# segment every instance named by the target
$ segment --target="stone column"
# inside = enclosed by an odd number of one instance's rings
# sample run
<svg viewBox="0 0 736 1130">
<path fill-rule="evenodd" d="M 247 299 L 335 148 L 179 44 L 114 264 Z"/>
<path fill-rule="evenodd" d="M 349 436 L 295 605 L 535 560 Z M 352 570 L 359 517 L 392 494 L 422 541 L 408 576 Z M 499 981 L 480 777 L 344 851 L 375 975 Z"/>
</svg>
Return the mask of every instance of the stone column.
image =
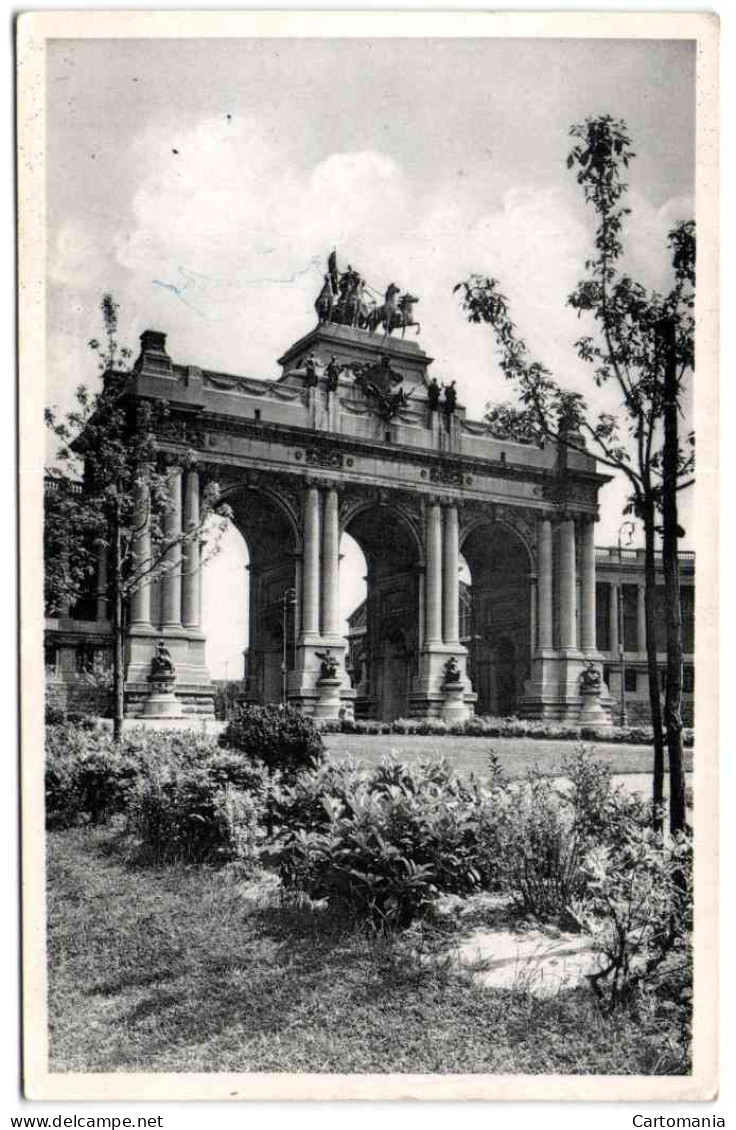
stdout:
<svg viewBox="0 0 736 1130">
<path fill-rule="evenodd" d="M 97 544 L 97 566 L 96 589 L 96 621 L 101 622 L 108 620 L 108 598 L 107 593 L 108 571 L 108 559 L 107 548 L 100 540 Z"/>
<path fill-rule="evenodd" d="M 538 585 L 539 607 L 538 615 L 539 625 L 538 645 L 539 649 L 551 649 L 553 641 L 553 573 L 552 532 L 551 520 L 545 518 L 539 522 L 539 568 Z"/>
<path fill-rule="evenodd" d="M 339 539 L 338 516 L 338 491 L 333 487 L 328 487 L 325 492 L 323 525 L 322 578 L 322 633 L 326 636 L 339 636 Z"/>
<path fill-rule="evenodd" d="M 161 616 L 163 630 L 181 629 L 181 592 L 182 588 L 181 565 L 181 542 L 177 542 L 168 549 L 165 557 L 167 570 L 162 579 L 162 611 Z M 167 540 L 180 537 L 182 530 L 182 472 L 180 467 L 171 467 L 169 474 L 168 486 L 170 505 L 164 521 L 164 535 Z"/>
<path fill-rule="evenodd" d="M 565 517 L 560 524 L 560 544 L 559 561 L 560 567 L 559 586 L 560 650 L 576 650 L 576 585 L 575 524 L 573 518 Z"/>
<path fill-rule="evenodd" d="M 295 590 L 297 598 L 294 608 L 294 632 L 295 640 L 300 639 L 301 629 L 301 605 L 302 583 L 302 563 L 301 556 L 295 557 Z"/>
<path fill-rule="evenodd" d="M 533 656 L 537 647 L 538 631 L 538 579 L 536 574 L 529 574 L 529 581 L 530 613 L 530 655 Z"/>
<path fill-rule="evenodd" d="M 459 645 L 459 538 L 458 511 L 456 505 L 450 505 L 445 508 L 443 535 L 443 640 L 446 645 Z"/>
<path fill-rule="evenodd" d="M 645 585 L 639 585 L 637 589 L 637 650 L 641 653 L 646 651 L 646 620 L 645 597 Z"/>
<path fill-rule="evenodd" d="M 618 657 L 619 647 L 619 610 L 618 606 L 619 594 L 618 586 L 614 583 L 610 583 L 610 590 L 609 622 L 610 650 L 612 661 Z"/>
<path fill-rule="evenodd" d="M 425 641 L 427 644 L 440 643 L 442 639 L 442 524 L 440 504 L 431 500 L 427 512 L 426 549 L 426 633 Z"/>
<path fill-rule="evenodd" d="M 591 653 L 596 651 L 596 593 L 594 533 L 595 525 L 593 519 L 583 519 L 580 529 L 581 541 L 581 637 L 580 641 L 581 649 L 585 652 Z"/>
<path fill-rule="evenodd" d="M 182 604 L 182 623 L 185 628 L 198 628 L 200 624 L 199 610 L 200 606 L 199 592 L 201 583 L 200 554 L 199 534 L 186 542 L 183 547 Z M 196 469 L 190 469 L 186 475 L 184 505 L 184 532 L 190 532 L 199 525 L 199 475 Z"/>
<path fill-rule="evenodd" d="M 320 547 L 320 495 L 317 487 L 311 486 L 306 491 L 304 505 L 302 600 L 301 626 L 303 635 L 319 635 Z"/>
<path fill-rule="evenodd" d="M 133 554 L 137 567 L 141 566 L 151 558 L 150 511 L 149 490 L 147 484 L 142 482 L 138 487 L 135 520 L 136 535 Z M 130 625 L 151 626 L 151 584 L 145 580 L 132 596 L 130 606 Z"/>
</svg>

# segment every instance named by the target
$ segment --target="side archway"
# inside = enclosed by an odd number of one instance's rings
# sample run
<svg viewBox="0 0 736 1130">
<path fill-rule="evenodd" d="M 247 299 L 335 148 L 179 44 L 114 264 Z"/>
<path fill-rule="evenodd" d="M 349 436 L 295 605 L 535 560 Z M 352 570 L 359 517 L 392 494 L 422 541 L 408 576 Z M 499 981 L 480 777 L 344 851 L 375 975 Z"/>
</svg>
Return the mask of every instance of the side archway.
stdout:
<svg viewBox="0 0 736 1130">
<path fill-rule="evenodd" d="M 232 509 L 232 521 L 245 541 L 248 553 L 248 652 L 244 675 L 244 699 L 257 703 L 279 703 L 284 694 L 284 676 L 295 669 L 298 626 L 295 603 L 287 598 L 289 591 L 297 589 L 297 562 L 300 546 L 299 527 L 288 501 L 279 497 L 277 492 L 246 484 L 231 488 L 222 495 Z"/>
<path fill-rule="evenodd" d="M 520 705 L 525 683 L 531 672 L 532 645 L 531 584 L 532 560 L 530 548 L 518 532 L 504 522 L 480 521 L 465 531 L 461 541 L 461 551 L 470 571 L 472 608 L 470 638 L 464 639 L 469 655 L 469 670 L 474 689 L 478 697 L 476 710 L 481 715 L 508 715 L 516 713 Z"/>
</svg>

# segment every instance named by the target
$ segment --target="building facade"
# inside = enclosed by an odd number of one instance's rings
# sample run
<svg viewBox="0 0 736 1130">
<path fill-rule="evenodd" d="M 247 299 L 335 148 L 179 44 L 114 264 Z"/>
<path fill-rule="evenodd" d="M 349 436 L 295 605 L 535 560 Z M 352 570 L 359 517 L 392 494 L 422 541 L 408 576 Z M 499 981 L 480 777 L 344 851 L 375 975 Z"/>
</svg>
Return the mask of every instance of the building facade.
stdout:
<svg viewBox="0 0 736 1130">
<path fill-rule="evenodd" d="M 156 438 L 168 468 L 172 499 L 167 531 L 173 538 L 197 522 L 204 483 L 216 480 L 248 547 L 250 563 L 249 658 L 243 696 L 253 702 L 287 701 L 320 718 L 358 713 L 368 717 L 423 716 L 464 717 L 475 710 L 577 721 L 585 707 L 580 675 L 592 663 L 602 672 L 594 534 L 599 490 L 606 481 L 580 436 L 569 431 L 566 444 L 517 443 L 468 418 L 451 385 L 441 386 L 430 375 L 431 360 L 403 324 L 401 337 L 350 312 L 342 297 L 318 309 L 319 325 L 282 354 L 278 379 L 258 380 L 173 362 L 163 332 L 147 330 L 123 395 L 131 400 L 167 401 L 168 413 Z M 213 700 L 201 616 L 201 548 L 195 540 L 173 548 L 168 571 L 159 581 L 142 586 L 131 599 L 125 645 L 125 711 L 134 718 L 144 711 L 157 641 L 164 638 L 176 670 L 176 694 L 186 713 L 211 713 Z M 108 645 L 105 559 L 100 557 L 93 618 L 79 624 L 82 639 L 72 644 L 73 617 L 64 614 L 47 627 L 50 682 L 85 677 Z M 349 668 L 339 617 L 339 551 L 344 531 L 358 541 L 367 561 L 367 595 L 359 670 Z M 472 576 L 472 632 L 461 631 L 460 555 Z M 138 554 L 151 552 L 142 497 Z M 605 683 L 596 696 L 597 716 L 610 717 L 610 697 Z"/>
<path fill-rule="evenodd" d="M 603 677 L 612 694 L 614 720 L 624 717 L 630 722 L 647 721 L 650 717 L 644 593 L 645 589 L 644 550 L 612 547 L 596 547 L 596 633 L 597 647 L 603 663 Z M 682 551 L 679 556 L 681 607 L 684 658 L 683 681 L 683 719 L 691 726 L 693 721 L 695 628 L 695 553 Z M 656 632 L 660 689 L 664 699 L 666 669 L 666 625 L 664 607 L 664 582 L 661 555 L 657 555 Z"/>
</svg>

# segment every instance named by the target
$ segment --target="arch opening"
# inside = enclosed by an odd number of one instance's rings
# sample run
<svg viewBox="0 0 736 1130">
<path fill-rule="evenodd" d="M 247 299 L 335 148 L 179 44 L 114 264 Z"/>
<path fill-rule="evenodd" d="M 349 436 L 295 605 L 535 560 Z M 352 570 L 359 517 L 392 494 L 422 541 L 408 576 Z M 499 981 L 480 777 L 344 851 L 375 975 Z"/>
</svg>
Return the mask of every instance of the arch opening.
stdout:
<svg viewBox="0 0 736 1130">
<path fill-rule="evenodd" d="M 420 555 L 416 537 L 403 516 L 387 506 L 377 505 L 362 509 L 347 522 L 345 533 L 360 548 L 366 564 L 366 597 L 350 616 L 348 632 L 348 670 L 356 693 L 355 712 L 357 717 L 378 718 L 387 721 L 409 714 L 409 698 L 419 662 L 419 611 L 420 597 L 419 574 Z"/>
<path fill-rule="evenodd" d="M 470 575 L 470 587 L 466 594 L 466 610 L 463 609 L 463 587 L 461 583 L 461 638 L 468 651 L 468 671 L 477 697 L 476 712 L 481 715 L 512 715 L 518 712 L 524 692 L 524 685 L 531 673 L 532 646 L 531 587 L 529 551 L 522 539 L 505 525 L 489 522 L 473 528 L 462 543 L 462 555 Z"/>
<path fill-rule="evenodd" d="M 241 680 L 240 697 L 253 703 L 277 703 L 283 700 L 286 675 L 295 669 L 297 621 L 295 597 L 297 582 L 295 529 L 281 504 L 269 494 L 252 488 L 240 488 L 228 493 L 227 500 L 232 510 L 232 521 L 225 535 L 221 552 L 206 566 L 203 584 L 203 612 L 213 677 Z"/>
</svg>

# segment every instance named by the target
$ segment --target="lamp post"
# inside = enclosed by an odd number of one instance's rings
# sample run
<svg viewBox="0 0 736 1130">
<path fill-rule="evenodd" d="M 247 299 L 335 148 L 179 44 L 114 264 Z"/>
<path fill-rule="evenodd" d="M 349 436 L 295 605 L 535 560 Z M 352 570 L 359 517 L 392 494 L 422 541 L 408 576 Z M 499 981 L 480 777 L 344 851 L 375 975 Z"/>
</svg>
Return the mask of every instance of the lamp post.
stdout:
<svg viewBox="0 0 736 1130">
<path fill-rule="evenodd" d="M 631 521 L 625 521 L 619 528 L 617 537 L 618 557 L 618 575 L 619 599 L 618 604 L 619 626 L 618 639 L 619 651 L 620 694 L 620 723 L 622 727 L 627 725 L 627 717 L 625 695 L 624 610 L 623 579 L 622 564 L 622 539 L 626 539 L 625 544 L 630 546 L 635 530 L 635 524 Z"/>
<path fill-rule="evenodd" d="M 288 609 L 295 606 L 296 602 L 296 593 L 294 588 L 288 587 L 282 594 L 281 600 L 282 606 L 282 657 L 281 668 L 282 682 L 281 705 L 285 711 L 287 703 L 287 644 L 288 636 L 287 632 L 288 622 Z"/>
</svg>

